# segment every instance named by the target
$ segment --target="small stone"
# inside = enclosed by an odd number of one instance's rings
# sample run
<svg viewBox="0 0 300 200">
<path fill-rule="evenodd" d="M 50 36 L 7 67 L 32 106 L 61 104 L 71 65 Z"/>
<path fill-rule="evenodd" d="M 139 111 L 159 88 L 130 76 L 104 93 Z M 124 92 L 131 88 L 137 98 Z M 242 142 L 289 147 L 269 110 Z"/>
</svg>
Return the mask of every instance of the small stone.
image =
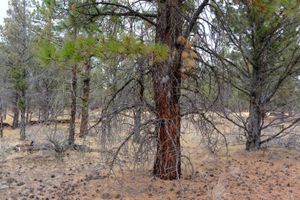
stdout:
<svg viewBox="0 0 300 200">
<path fill-rule="evenodd" d="M 0 184 L 0 190 L 6 189 L 10 187 L 9 186 Z"/>
<path fill-rule="evenodd" d="M 16 186 L 21 186 L 26 184 L 24 182 L 20 182 L 16 184 L 18 185 Z"/>
<path fill-rule="evenodd" d="M 114 193 L 114 198 L 118 199 L 121 198 L 121 194 L 117 193 L 115 195 Z"/>
<path fill-rule="evenodd" d="M 12 184 L 13 182 L 17 182 L 16 179 L 12 178 L 8 178 L 7 180 L 6 178 L 6 182 L 9 184 Z"/>
<path fill-rule="evenodd" d="M 111 199 L 112 197 L 113 196 L 109 193 L 104 193 L 101 195 L 102 199 Z"/>
</svg>

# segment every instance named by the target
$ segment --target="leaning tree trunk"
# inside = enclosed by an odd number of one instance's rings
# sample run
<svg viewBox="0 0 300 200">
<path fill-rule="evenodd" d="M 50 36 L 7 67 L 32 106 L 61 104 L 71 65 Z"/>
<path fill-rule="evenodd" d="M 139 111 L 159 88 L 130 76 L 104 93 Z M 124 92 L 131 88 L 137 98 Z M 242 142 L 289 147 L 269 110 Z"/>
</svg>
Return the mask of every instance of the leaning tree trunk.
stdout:
<svg viewBox="0 0 300 200">
<path fill-rule="evenodd" d="M 13 109 L 13 117 L 12 128 L 15 129 L 19 127 L 19 113 L 18 104 L 17 106 L 19 98 L 17 92 L 15 95 L 15 99 L 13 107 L 12 111 Z"/>
<path fill-rule="evenodd" d="M 182 4 L 182 0 L 167 0 L 163 1 L 158 1 L 158 5 L 156 37 L 156 42 L 166 45 L 169 49 L 169 56 L 165 61 L 159 62 L 154 61 L 153 69 L 153 82 L 154 98 L 156 106 L 156 111 L 160 121 L 158 129 L 157 142 L 157 147 L 156 160 L 154 166 L 154 175 L 162 179 L 171 180 L 180 178 L 181 174 L 181 157 L 180 134 L 180 126 L 181 122 L 180 113 L 180 107 L 179 103 L 181 79 L 180 70 L 180 57 L 175 46 L 177 38 L 182 34 L 182 17 L 179 11 Z"/>
<path fill-rule="evenodd" d="M 81 119 L 80 132 L 79 137 L 83 137 L 87 135 L 88 131 L 89 110 L 89 105 L 90 87 L 90 76 L 91 66 L 90 59 L 85 63 L 84 68 L 83 80 L 82 97 L 82 108 Z"/>
<path fill-rule="evenodd" d="M 71 89 L 71 110 L 70 117 L 69 134 L 69 139 L 68 141 L 70 146 L 74 145 L 75 139 L 75 129 L 76 111 L 76 99 L 77 81 L 77 67 L 75 64 L 72 68 L 72 72 Z"/>
</svg>

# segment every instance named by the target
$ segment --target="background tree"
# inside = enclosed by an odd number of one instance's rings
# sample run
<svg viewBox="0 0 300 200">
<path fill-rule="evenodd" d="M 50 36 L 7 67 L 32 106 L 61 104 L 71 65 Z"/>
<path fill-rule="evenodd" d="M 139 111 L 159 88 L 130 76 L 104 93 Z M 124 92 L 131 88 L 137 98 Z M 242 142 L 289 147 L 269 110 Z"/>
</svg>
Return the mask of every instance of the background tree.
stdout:
<svg viewBox="0 0 300 200">
<path fill-rule="evenodd" d="M 6 65 L 9 66 L 9 76 L 12 83 L 12 97 L 14 113 L 14 118 L 13 127 L 18 126 L 19 111 L 21 116 L 20 127 L 20 139 L 24 140 L 26 136 L 25 129 L 26 131 L 26 111 L 28 103 L 28 97 L 26 94 L 28 87 L 28 81 L 29 67 L 32 59 L 31 48 L 31 42 L 33 35 L 32 31 L 31 18 L 29 10 L 29 1 L 24 0 L 22 1 L 18 1 L 12 0 L 9 5 L 8 16 L 5 20 L 5 24 L 1 31 L 6 55 L 7 59 Z"/>
<path fill-rule="evenodd" d="M 207 54 L 217 59 L 215 67 L 220 69 L 218 77 L 228 83 L 243 97 L 244 101 L 242 104 L 249 106 L 249 117 L 242 116 L 236 117 L 232 115 L 230 110 L 224 110 L 225 117 L 239 127 L 244 129 L 247 140 L 246 145 L 247 150 L 259 149 L 262 144 L 282 134 L 287 130 L 295 125 L 300 120 L 296 118 L 283 121 L 288 123 L 275 133 L 266 137 L 262 138 L 262 130 L 274 125 L 278 126 L 278 120 L 273 120 L 269 123 L 265 120 L 266 114 L 275 109 L 273 102 L 279 94 L 278 91 L 287 84 L 288 79 L 296 76 L 299 72 L 299 58 L 300 53 L 299 48 L 299 6 L 296 1 L 243 1 L 236 4 L 229 2 L 215 4 L 215 14 L 218 22 L 216 25 L 212 25 L 215 33 L 218 37 L 218 44 L 223 45 L 223 48 L 214 49 L 212 45 L 208 43 L 206 47 L 202 48 Z M 290 99 L 284 99 L 284 104 L 288 103 Z"/>
</svg>

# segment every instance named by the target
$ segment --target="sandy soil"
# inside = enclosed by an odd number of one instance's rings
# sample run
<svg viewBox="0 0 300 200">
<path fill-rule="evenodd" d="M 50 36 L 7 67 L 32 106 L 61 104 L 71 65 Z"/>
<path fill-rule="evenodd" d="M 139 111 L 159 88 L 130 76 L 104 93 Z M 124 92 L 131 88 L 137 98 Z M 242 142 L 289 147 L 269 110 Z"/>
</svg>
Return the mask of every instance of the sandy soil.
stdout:
<svg viewBox="0 0 300 200">
<path fill-rule="evenodd" d="M 197 135 L 189 134 L 183 136 L 184 154 L 189 156 L 193 163 L 194 170 L 192 174 L 187 166 L 183 164 L 183 178 L 178 181 L 162 181 L 151 176 L 150 166 L 145 168 L 133 170 L 124 166 L 123 171 L 117 170 L 111 176 L 107 176 L 107 165 L 99 152 L 85 152 L 69 151 L 62 160 L 57 159 L 51 151 L 23 152 L 15 152 L 11 149 L 18 141 L 18 131 L 6 129 L 4 133 L 5 137 L 0 142 L 1 153 L 0 162 L 0 199 L 56 199 L 63 200 L 118 199 L 151 199 L 155 200 L 162 199 L 194 199 L 205 200 L 209 199 L 248 200 L 296 200 L 300 199 L 300 154 L 295 149 L 271 148 L 256 152 L 245 152 L 242 145 L 230 146 L 229 157 L 224 153 L 213 155 L 200 145 L 200 140 Z M 184 163 L 188 161 L 183 159 Z"/>
</svg>

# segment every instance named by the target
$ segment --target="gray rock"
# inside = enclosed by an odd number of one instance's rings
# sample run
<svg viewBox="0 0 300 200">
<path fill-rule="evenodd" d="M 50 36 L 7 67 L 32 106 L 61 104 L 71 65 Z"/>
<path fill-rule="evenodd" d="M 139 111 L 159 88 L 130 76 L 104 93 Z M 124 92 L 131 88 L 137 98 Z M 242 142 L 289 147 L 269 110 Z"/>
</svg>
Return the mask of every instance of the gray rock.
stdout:
<svg viewBox="0 0 300 200">
<path fill-rule="evenodd" d="M 111 194 L 106 192 L 107 193 L 103 193 L 101 196 L 102 199 L 111 199 L 112 197 L 112 195 Z"/>
<path fill-rule="evenodd" d="M 3 190 L 9 188 L 9 187 L 6 183 L 2 182 L 0 182 L 0 190 Z"/>
</svg>

